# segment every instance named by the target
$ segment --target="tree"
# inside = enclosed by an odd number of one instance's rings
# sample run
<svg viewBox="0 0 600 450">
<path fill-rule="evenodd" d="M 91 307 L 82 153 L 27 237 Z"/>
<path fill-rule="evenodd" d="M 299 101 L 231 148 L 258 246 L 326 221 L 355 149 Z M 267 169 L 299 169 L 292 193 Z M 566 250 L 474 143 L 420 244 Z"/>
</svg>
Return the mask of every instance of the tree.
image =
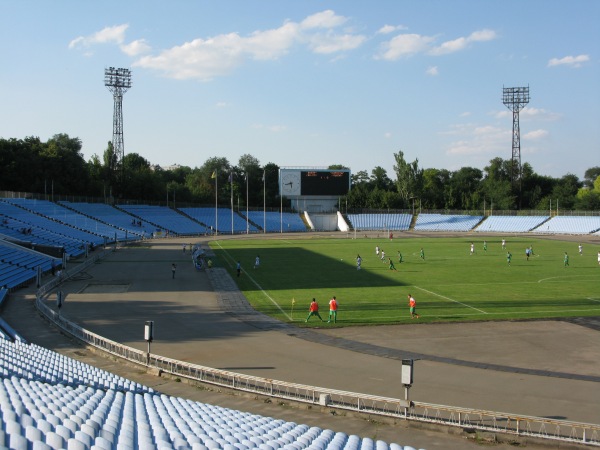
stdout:
<svg viewBox="0 0 600 450">
<path fill-rule="evenodd" d="M 43 192 L 44 184 L 41 161 L 39 157 L 40 152 L 43 145 L 38 137 L 28 137 L 23 140 L 11 139 L 10 140 L 0 139 L 0 190 L 9 190 L 29 192 Z"/>
<path fill-rule="evenodd" d="M 598 175 L 592 185 L 592 188 L 585 186 L 579 189 L 576 196 L 575 207 L 576 209 L 587 210 L 596 210 L 600 209 L 600 175 Z"/>
<path fill-rule="evenodd" d="M 576 175 L 571 174 L 567 174 L 560 179 L 552 191 L 552 198 L 558 202 L 559 208 L 568 209 L 572 209 L 575 204 L 576 195 L 582 184 Z"/>
<path fill-rule="evenodd" d="M 480 208 L 483 200 L 481 189 L 481 182 L 483 174 L 480 169 L 469 167 L 464 167 L 459 170 L 452 173 L 449 184 L 447 188 L 446 207 L 450 209 L 475 210 Z"/>
<path fill-rule="evenodd" d="M 396 173 L 396 184 L 397 190 L 404 202 L 408 205 L 410 198 L 420 198 L 422 193 L 423 175 L 423 170 L 418 168 L 418 159 L 416 159 L 411 163 L 407 163 L 404 157 L 404 153 L 400 151 L 394 154 L 395 162 L 394 169 Z"/>
<path fill-rule="evenodd" d="M 353 186 L 358 185 L 364 183 L 368 183 L 370 180 L 367 170 L 357 171 L 356 173 L 351 175 L 351 185 Z"/>
<path fill-rule="evenodd" d="M 498 157 L 491 160 L 489 165 L 484 168 L 485 174 L 481 185 L 482 193 L 490 208 L 505 210 L 514 208 L 516 199 L 513 192 L 510 176 L 510 168 L 513 163 L 509 160 L 504 160 Z M 525 162 L 524 167 L 529 165 Z"/>
<path fill-rule="evenodd" d="M 370 179 L 371 183 L 375 188 L 384 190 L 388 190 L 392 188 L 393 184 L 387 174 L 386 170 L 379 166 L 377 166 L 372 170 Z"/>
<path fill-rule="evenodd" d="M 421 206 L 428 209 L 441 209 L 445 207 L 444 192 L 444 186 L 449 183 L 450 173 L 447 169 L 437 169 L 431 168 L 423 170 L 423 191 L 420 200 Z"/>
<path fill-rule="evenodd" d="M 583 180 L 584 186 L 585 186 L 591 189 L 595 188 L 594 187 L 594 183 L 600 175 L 600 166 L 596 166 L 590 168 L 585 171 L 584 176 L 584 182 Z"/>
<path fill-rule="evenodd" d="M 240 157 L 238 163 L 238 167 L 241 171 L 245 173 L 254 172 L 258 172 L 260 168 L 260 164 L 259 160 L 255 157 L 249 154 L 245 154 Z"/>
<path fill-rule="evenodd" d="M 349 167 L 347 167 L 341 164 L 334 164 L 329 166 L 328 165 L 328 170 L 349 170 Z"/>
<path fill-rule="evenodd" d="M 74 192 L 86 192 L 88 183 L 86 167 L 86 163 L 81 152 L 82 144 L 80 138 L 71 138 L 65 134 L 57 134 L 52 137 L 41 149 L 39 156 L 41 159 L 44 178 L 54 181 L 54 193 L 67 194 Z"/>
<path fill-rule="evenodd" d="M 262 188 L 262 173 L 259 160 L 255 157 L 248 154 L 244 154 L 239 158 L 238 165 L 241 180 L 245 181 L 240 186 L 240 190 L 243 194 L 243 203 L 245 204 L 247 198 L 249 205 L 257 205 L 263 203 Z M 247 188 L 249 192 L 245 192 Z"/>
<path fill-rule="evenodd" d="M 264 185 L 266 190 L 265 195 L 266 207 L 275 207 L 280 205 L 279 190 L 279 166 L 274 163 L 268 163 L 263 167 L 264 181 Z"/>
</svg>

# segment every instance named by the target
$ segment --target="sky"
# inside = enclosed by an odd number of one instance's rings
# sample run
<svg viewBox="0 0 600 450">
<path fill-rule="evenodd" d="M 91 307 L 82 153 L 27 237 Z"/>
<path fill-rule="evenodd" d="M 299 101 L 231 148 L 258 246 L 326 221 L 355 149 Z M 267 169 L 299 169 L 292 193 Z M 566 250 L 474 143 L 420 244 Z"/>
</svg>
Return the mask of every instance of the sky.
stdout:
<svg viewBox="0 0 600 450">
<path fill-rule="evenodd" d="M 530 102 L 520 113 L 521 158 L 539 174 L 557 177 L 570 173 L 582 178 L 586 169 L 600 164 L 600 1 L 594 0 L 338 0 L 143 0 L 0 0 L 0 139 L 37 137 L 44 141 L 61 132 L 80 139 L 85 160 L 104 153 L 113 133 L 113 96 L 104 85 L 104 69 L 111 67 L 131 69 L 132 86 L 123 97 L 123 132 L 125 153 L 138 153 L 152 164 L 200 167 L 211 157 L 224 157 L 234 166 L 242 155 L 251 154 L 263 165 L 273 162 L 281 167 L 324 167 L 340 163 L 355 172 L 382 167 L 394 178 L 395 153 L 402 152 L 409 163 L 418 158 L 419 167 L 456 170 L 466 166 L 483 169 L 492 158 L 512 158 L 512 113 L 502 102 L 503 87 L 530 87 Z"/>
</svg>

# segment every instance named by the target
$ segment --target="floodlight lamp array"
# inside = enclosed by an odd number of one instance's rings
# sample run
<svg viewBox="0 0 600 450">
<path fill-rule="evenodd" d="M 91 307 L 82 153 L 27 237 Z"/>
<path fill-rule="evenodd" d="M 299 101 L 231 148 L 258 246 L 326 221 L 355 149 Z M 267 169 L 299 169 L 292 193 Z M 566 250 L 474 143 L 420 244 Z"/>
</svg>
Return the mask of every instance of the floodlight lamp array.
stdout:
<svg viewBox="0 0 600 450">
<path fill-rule="evenodd" d="M 529 86 L 525 87 L 521 87 L 503 88 L 503 104 L 507 106 L 507 108 L 513 111 L 517 111 L 521 110 L 524 106 L 528 104 L 530 100 L 529 90 Z"/>
<path fill-rule="evenodd" d="M 130 69 L 109 67 L 110 68 L 105 69 L 105 77 L 104 82 L 105 86 L 109 88 L 113 88 L 123 92 L 132 87 L 131 77 L 131 73 Z"/>
</svg>

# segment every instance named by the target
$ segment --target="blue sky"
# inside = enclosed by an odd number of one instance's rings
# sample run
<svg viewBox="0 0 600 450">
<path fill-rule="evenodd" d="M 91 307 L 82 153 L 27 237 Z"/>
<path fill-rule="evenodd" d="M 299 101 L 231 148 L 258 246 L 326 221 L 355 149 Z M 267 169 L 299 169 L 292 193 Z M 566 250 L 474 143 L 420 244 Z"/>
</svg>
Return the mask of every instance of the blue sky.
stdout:
<svg viewBox="0 0 600 450">
<path fill-rule="evenodd" d="M 86 161 L 94 154 L 102 155 L 112 137 L 113 97 L 103 84 L 105 67 L 131 68 L 133 85 L 123 99 L 125 153 L 138 153 L 154 164 L 200 166 L 210 157 L 225 157 L 235 166 L 242 154 L 252 154 L 263 164 L 272 162 L 283 167 L 321 167 L 341 163 L 356 172 L 382 166 L 393 179 L 394 152 L 403 151 L 408 162 L 418 158 L 420 167 L 455 170 L 466 165 L 483 169 L 494 156 L 509 160 L 512 154 L 512 114 L 502 103 L 502 87 L 530 86 L 531 102 L 520 114 L 522 160 L 531 164 L 537 173 L 558 177 L 570 172 L 582 178 L 585 170 L 600 163 L 600 2 L 595 0 L 437 0 L 325 1 L 307 0 L 168 1 L 0 0 L 0 138 L 39 136 L 43 141 L 60 132 L 82 140 Z"/>
</svg>

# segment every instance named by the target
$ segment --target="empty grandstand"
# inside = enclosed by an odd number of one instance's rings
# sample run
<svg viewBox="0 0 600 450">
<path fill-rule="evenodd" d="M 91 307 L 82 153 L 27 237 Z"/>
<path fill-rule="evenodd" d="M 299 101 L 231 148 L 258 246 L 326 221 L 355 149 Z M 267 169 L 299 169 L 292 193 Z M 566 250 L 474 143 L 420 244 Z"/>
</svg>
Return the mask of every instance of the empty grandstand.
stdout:
<svg viewBox="0 0 600 450">
<path fill-rule="evenodd" d="M 478 226 L 473 230 L 480 232 L 528 232 L 548 220 L 549 216 L 489 216 Z"/>
<path fill-rule="evenodd" d="M 600 230 L 600 216 L 556 216 L 532 230 L 537 233 L 578 234 L 588 234 L 596 232 Z"/>
<path fill-rule="evenodd" d="M 71 256 L 78 256 L 84 254 L 86 244 L 100 245 L 104 243 L 104 238 L 86 231 L 80 230 L 63 223 L 35 213 L 2 200 L 0 200 L 0 212 L 3 216 L 0 226 L 0 234 L 4 234 L 16 240 L 58 247 L 64 247 L 66 253 Z"/>
<path fill-rule="evenodd" d="M 10 290 L 30 283 L 36 279 L 39 270 L 43 273 L 48 272 L 61 265 L 61 260 L 0 240 L 0 286 Z"/>
<path fill-rule="evenodd" d="M 421 231 L 441 231 L 464 232 L 469 231 L 475 227 L 483 218 L 483 216 L 460 215 L 452 214 L 429 214 L 423 213 L 418 215 L 414 228 L 414 230 Z"/>
<path fill-rule="evenodd" d="M 146 205 L 118 205 L 119 208 L 125 211 L 141 221 L 155 225 L 156 229 L 155 232 L 167 231 L 172 234 L 181 235 L 197 235 L 207 233 L 207 228 L 203 225 L 170 208 L 166 207 Z"/>
<path fill-rule="evenodd" d="M 364 213 L 360 214 L 348 214 L 347 216 L 355 230 L 364 230 L 362 231 L 377 230 L 404 231 L 409 229 L 412 219 L 412 214 L 375 213 Z"/>
<path fill-rule="evenodd" d="M 88 217 L 94 218 L 117 229 L 125 232 L 118 235 L 119 240 L 138 237 L 150 237 L 156 228 L 150 224 L 137 219 L 123 211 L 116 208 L 110 205 L 99 203 L 88 203 L 63 201 L 58 203 L 70 209 L 78 211 Z"/>
<path fill-rule="evenodd" d="M 0 337 L 1 382 L 0 387 L 1 420 L 0 447 L 14 449 L 107 449 L 232 449 L 324 449 L 415 450 L 411 447 L 398 445 L 319 428 L 307 426 L 156 393 L 152 389 L 73 360 L 35 345 L 10 341 Z"/>
<path fill-rule="evenodd" d="M 217 230 L 218 233 L 246 233 L 248 224 L 248 232 L 255 233 L 259 229 L 251 223 L 246 221 L 244 217 L 228 208 L 217 208 L 217 215 L 215 215 L 215 208 L 203 207 L 205 208 L 198 208 L 189 207 L 179 209 L 195 220 L 204 224 L 211 230 Z"/>
<path fill-rule="evenodd" d="M 64 224 L 70 227 L 74 230 L 78 230 L 96 236 L 88 241 L 98 245 L 103 244 L 105 239 L 112 241 L 116 239 L 120 240 L 124 240 L 126 236 L 125 232 L 110 225 L 105 224 L 93 217 L 83 215 L 73 210 L 68 209 L 57 203 L 43 200 L 23 199 L 11 199 L 10 202 L 20 207 L 30 211 L 38 215 L 49 218 L 55 222 Z"/>
</svg>

